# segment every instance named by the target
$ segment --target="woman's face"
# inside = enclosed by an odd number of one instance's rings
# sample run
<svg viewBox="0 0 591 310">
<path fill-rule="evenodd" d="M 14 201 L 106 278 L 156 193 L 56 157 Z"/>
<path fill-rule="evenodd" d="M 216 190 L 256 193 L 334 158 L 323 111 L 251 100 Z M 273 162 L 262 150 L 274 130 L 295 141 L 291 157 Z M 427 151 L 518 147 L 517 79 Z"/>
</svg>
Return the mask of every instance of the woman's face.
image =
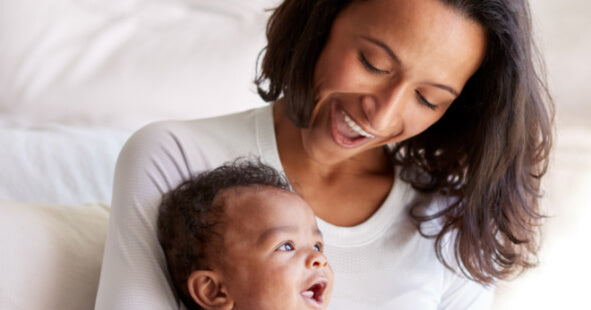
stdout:
<svg viewBox="0 0 591 310">
<path fill-rule="evenodd" d="M 371 0 L 367 1 L 354 1 L 338 15 L 333 24 L 326 44 L 318 59 L 314 74 L 314 81 L 316 105 L 308 128 L 302 130 L 302 141 L 307 153 L 314 159 L 327 164 L 340 162 L 377 147 L 407 139 L 420 133 L 440 119 L 460 92 L 471 75 L 477 70 L 485 54 L 486 42 L 485 32 L 479 24 L 465 17 L 461 13 L 437 0 Z"/>
</svg>

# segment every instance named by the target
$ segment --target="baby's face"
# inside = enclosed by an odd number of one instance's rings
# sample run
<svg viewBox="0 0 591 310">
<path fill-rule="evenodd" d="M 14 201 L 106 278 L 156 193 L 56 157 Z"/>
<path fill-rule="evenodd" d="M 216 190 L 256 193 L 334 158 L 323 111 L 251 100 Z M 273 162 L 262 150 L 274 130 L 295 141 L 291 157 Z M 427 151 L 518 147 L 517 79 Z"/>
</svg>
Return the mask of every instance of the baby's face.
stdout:
<svg viewBox="0 0 591 310">
<path fill-rule="evenodd" d="M 225 199 L 224 250 L 219 267 L 230 296 L 234 301 L 234 309 L 282 310 L 326 309 L 332 291 L 333 273 L 323 253 L 323 238 L 317 227 L 316 220 L 312 210 L 304 200 L 295 194 L 272 187 L 256 186 L 247 188 L 231 189 L 223 194 Z"/>
</svg>

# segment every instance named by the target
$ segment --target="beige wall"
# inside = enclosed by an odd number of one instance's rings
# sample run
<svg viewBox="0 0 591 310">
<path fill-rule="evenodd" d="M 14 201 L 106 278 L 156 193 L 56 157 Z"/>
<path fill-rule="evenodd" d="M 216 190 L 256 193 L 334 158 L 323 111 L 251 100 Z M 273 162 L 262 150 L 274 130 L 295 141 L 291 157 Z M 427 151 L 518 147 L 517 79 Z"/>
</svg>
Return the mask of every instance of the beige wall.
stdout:
<svg viewBox="0 0 591 310">
<path fill-rule="evenodd" d="M 559 119 L 564 117 L 575 118 L 582 123 L 586 120 L 586 127 L 591 126 L 591 2 L 584 0 L 531 0 L 534 24 L 540 46 L 546 58 L 550 88 L 555 98 L 559 114 Z"/>
<path fill-rule="evenodd" d="M 590 287 L 591 275 L 591 9 L 591 2 L 583 0 L 531 0 L 534 23 L 541 48 L 545 56 L 550 89 L 555 99 L 557 110 L 557 131 L 550 169 L 544 182 L 545 196 L 543 205 L 550 217 L 544 228 L 544 241 L 540 254 L 540 266 L 514 281 L 499 284 L 494 310 L 509 309 L 591 309 Z"/>
</svg>

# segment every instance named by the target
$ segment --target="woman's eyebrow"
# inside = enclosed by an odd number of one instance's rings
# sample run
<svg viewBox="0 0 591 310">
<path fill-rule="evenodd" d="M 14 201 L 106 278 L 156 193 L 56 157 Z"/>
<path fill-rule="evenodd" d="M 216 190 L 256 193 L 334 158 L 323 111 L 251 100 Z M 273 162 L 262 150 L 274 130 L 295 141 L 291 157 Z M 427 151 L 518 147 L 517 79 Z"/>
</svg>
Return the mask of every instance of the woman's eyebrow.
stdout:
<svg viewBox="0 0 591 310">
<path fill-rule="evenodd" d="M 398 65 L 401 65 L 402 63 L 400 59 L 392 49 L 385 43 L 375 38 L 370 37 L 366 36 L 362 36 L 363 39 L 376 45 L 383 49 Z M 455 96 L 459 96 L 459 92 L 454 89 L 451 87 L 446 85 L 435 83 L 425 83 L 431 86 L 439 88 L 449 92 Z"/>
<path fill-rule="evenodd" d="M 435 83 L 425 83 L 431 86 L 439 88 L 445 90 L 449 92 L 455 96 L 459 96 L 459 93 L 455 90 L 449 86 Z"/>
<path fill-rule="evenodd" d="M 402 63 L 398 57 L 388 45 L 381 41 L 377 39 L 366 36 L 362 36 L 362 38 L 382 48 L 394 61 L 400 65 Z"/>
</svg>

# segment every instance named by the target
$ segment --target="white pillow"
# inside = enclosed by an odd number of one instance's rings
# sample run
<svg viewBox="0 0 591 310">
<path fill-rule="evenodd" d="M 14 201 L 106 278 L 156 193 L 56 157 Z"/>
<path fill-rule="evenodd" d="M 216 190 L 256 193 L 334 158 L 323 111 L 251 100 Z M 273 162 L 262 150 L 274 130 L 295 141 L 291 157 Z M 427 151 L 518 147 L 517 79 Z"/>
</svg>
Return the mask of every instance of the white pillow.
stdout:
<svg viewBox="0 0 591 310">
<path fill-rule="evenodd" d="M 77 1 L 63 0 L 38 1 L 32 0 L 7 0 L 2 3 L 2 15 L 0 25 L 0 61 L 0 111 L 5 119 L 19 118 L 39 122 L 53 122 L 109 125 L 135 129 L 146 122 L 166 118 L 192 118 L 216 115 L 244 109 L 264 104 L 257 94 L 253 82 L 257 57 L 265 45 L 265 27 L 269 12 L 264 10 L 274 6 L 279 0 L 81 0 Z"/>
<path fill-rule="evenodd" d="M 0 309 L 53 309 L 68 310 L 93 309 L 99 277 L 108 220 L 108 207 L 99 205 L 64 206 L 5 202 L 0 202 L 0 242 L 2 249 L 0 256 Z"/>
<path fill-rule="evenodd" d="M 122 146 L 131 133 L 131 131 L 97 127 L 93 128 L 59 125 L 23 128 L 5 127 L 0 126 L 0 170 L 3 174 L 0 178 L 0 200 L 10 200 L 28 202 L 37 202 L 57 204 L 78 204 L 92 202 L 110 204 L 115 163 Z"/>
</svg>

